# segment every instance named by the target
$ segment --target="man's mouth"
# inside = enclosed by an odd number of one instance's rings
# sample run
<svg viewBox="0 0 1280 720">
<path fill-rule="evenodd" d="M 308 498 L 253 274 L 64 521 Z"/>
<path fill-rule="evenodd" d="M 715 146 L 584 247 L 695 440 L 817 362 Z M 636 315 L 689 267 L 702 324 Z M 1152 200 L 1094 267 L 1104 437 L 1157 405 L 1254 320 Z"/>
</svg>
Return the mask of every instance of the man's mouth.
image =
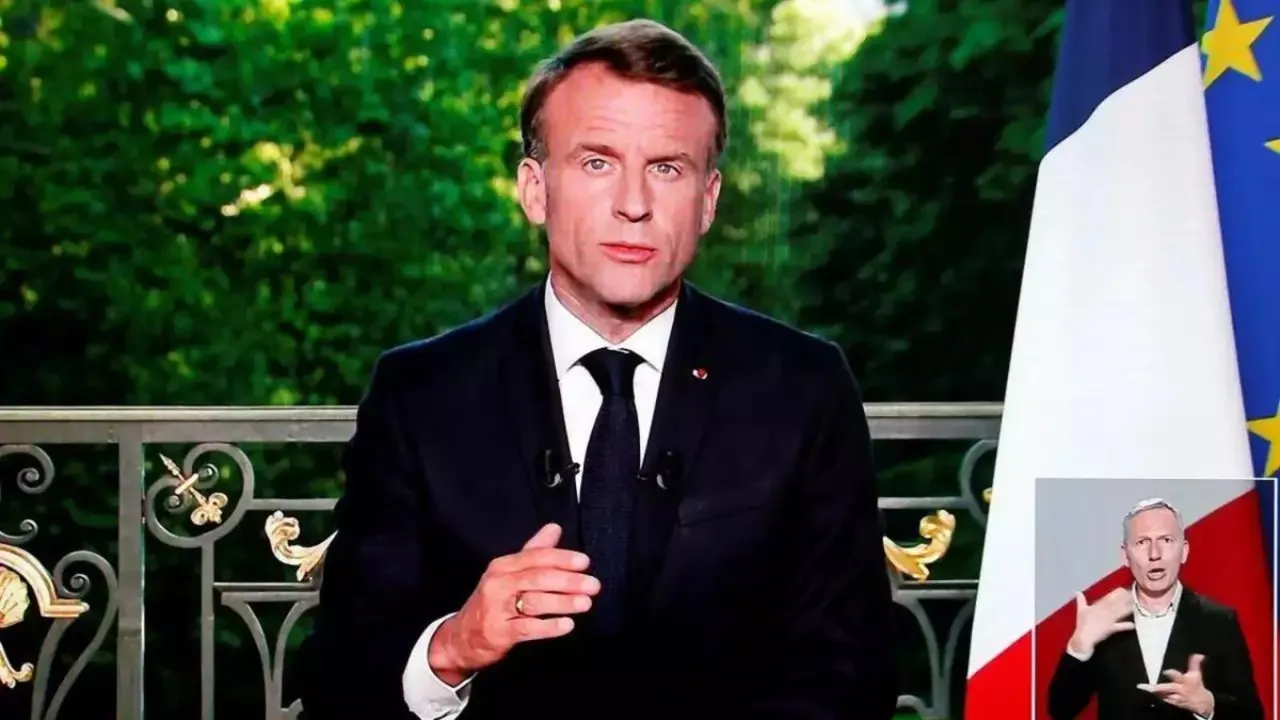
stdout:
<svg viewBox="0 0 1280 720">
<path fill-rule="evenodd" d="M 656 248 L 618 243 L 603 243 L 602 248 L 612 259 L 626 263 L 641 263 L 646 261 L 656 254 Z"/>
<path fill-rule="evenodd" d="M 1159 580 L 1164 578 L 1166 574 L 1166 570 L 1159 568 L 1154 568 L 1147 571 L 1146 576 L 1147 574 L 1148 579 L 1155 580 Z"/>
</svg>

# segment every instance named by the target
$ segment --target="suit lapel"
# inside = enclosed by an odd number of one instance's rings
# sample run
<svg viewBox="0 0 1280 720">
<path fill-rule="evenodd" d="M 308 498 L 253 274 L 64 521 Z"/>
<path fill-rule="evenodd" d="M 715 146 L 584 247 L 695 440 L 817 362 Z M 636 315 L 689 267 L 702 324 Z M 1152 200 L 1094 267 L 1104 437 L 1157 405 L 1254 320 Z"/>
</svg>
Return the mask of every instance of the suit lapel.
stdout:
<svg viewBox="0 0 1280 720">
<path fill-rule="evenodd" d="M 633 590 L 632 601 L 642 608 L 646 605 L 668 543 L 680 498 L 687 488 L 707 418 L 717 391 L 722 382 L 724 366 L 714 351 L 707 298 L 685 281 L 682 289 L 656 401 L 654 415 L 637 488 L 635 513 L 628 573 Z"/>
<path fill-rule="evenodd" d="M 555 371 L 545 313 L 544 296 L 546 281 L 517 302 L 511 346 L 502 361 L 500 371 L 501 391 L 507 403 L 507 416 L 517 440 L 519 459 L 541 523 L 558 523 L 564 531 L 560 547 L 580 549 L 578 526 L 576 475 L 568 472 L 562 473 L 557 486 L 549 487 L 547 482 L 572 461 L 564 425 L 558 382 Z"/>
</svg>

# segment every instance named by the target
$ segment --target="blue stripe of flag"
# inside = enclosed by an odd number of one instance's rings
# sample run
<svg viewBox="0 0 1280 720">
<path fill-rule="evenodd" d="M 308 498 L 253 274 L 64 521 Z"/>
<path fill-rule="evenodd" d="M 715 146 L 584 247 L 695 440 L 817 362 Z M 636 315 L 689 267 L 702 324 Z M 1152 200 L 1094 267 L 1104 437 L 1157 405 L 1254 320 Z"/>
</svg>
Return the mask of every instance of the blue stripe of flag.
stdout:
<svg viewBox="0 0 1280 720">
<path fill-rule="evenodd" d="M 1280 407 L 1280 306 L 1276 291 L 1280 286 L 1280 151 L 1267 148 L 1268 141 L 1280 141 L 1280 0 L 1229 0 L 1229 5 L 1242 25 L 1272 17 L 1271 21 L 1247 49 L 1262 74 L 1256 79 L 1237 69 L 1228 69 L 1205 89 L 1229 293 L 1246 417 L 1255 420 L 1276 416 Z M 1273 482 L 1259 482 L 1268 560 L 1274 569 Z M 1256 477 L 1266 477 L 1269 442 L 1260 435 L 1249 432 Z M 1224 0 L 1210 0 L 1205 30 L 1213 29 Z M 1202 54 L 1202 64 L 1208 66 L 1209 58 Z"/>
<path fill-rule="evenodd" d="M 1047 128 L 1047 148 L 1051 149 L 1080 128 L 1103 100 L 1195 42 L 1194 23 L 1190 2 L 1186 0 L 1072 0 L 1067 6 L 1059 60 L 1056 67 L 1051 108 Z"/>
</svg>

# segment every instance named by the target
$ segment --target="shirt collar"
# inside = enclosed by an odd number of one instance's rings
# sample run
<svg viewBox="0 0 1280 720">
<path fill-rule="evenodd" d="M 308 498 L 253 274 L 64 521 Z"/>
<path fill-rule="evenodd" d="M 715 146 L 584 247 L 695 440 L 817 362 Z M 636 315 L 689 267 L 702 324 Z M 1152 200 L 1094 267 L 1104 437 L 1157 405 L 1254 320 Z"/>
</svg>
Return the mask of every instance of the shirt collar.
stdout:
<svg viewBox="0 0 1280 720">
<path fill-rule="evenodd" d="M 676 302 L 671 305 L 619 344 L 611 344 L 569 311 L 559 300 L 549 279 L 544 294 L 548 328 L 557 376 L 558 380 L 585 355 L 600 348 L 607 348 L 632 351 L 640 356 L 645 363 L 661 373 L 674 323 Z"/>
<path fill-rule="evenodd" d="M 1131 587 L 1131 593 L 1135 610 L 1136 613 L 1146 618 L 1159 619 L 1171 614 L 1176 614 L 1177 608 L 1180 601 L 1182 589 L 1180 581 L 1176 581 L 1175 584 L 1171 601 L 1165 611 L 1158 613 L 1154 613 L 1148 610 L 1138 601 L 1138 597 L 1136 591 L 1136 584 Z"/>
</svg>

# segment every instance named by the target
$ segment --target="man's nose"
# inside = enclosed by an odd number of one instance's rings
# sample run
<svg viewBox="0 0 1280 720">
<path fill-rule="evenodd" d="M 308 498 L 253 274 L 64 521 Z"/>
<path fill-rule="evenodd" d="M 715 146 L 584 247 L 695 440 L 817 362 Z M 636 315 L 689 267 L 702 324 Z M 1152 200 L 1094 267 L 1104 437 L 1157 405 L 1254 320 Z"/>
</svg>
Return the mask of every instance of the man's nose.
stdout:
<svg viewBox="0 0 1280 720">
<path fill-rule="evenodd" d="M 621 219 L 634 223 L 646 221 L 652 216 L 652 202 L 651 191 L 646 180 L 643 170 L 638 171 L 630 170 L 623 173 L 619 181 L 614 201 L 614 214 Z"/>
</svg>

